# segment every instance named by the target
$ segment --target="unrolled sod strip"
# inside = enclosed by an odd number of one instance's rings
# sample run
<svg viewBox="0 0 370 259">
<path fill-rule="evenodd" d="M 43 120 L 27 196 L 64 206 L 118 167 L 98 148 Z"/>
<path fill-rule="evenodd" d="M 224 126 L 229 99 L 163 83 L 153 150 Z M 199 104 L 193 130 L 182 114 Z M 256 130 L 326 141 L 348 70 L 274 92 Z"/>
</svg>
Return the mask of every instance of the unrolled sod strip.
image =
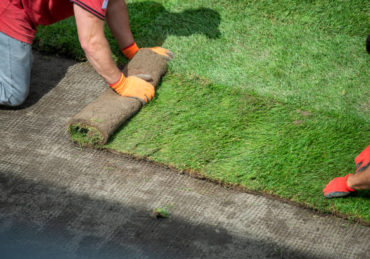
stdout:
<svg viewBox="0 0 370 259">
<path fill-rule="evenodd" d="M 81 145 L 104 145 L 112 134 L 124 123 L 141 109 L 142 105 L 139 100 L 132 98 L 119 96 L 112 90 L 109 87 L 103 94 L 84 108 L 69 121 L 67 128 L 72 140 Z M 165 58 L 155 53 L 149 49 L 140 49 L 139 51 L 124 69 L 123 73 L 127 76 L 138 75 L 149 75 L 152 79 L 151 83 L 156 87 L 160 81 L 161 77 L 166 73 L 168 66 Z"/>
</svg>

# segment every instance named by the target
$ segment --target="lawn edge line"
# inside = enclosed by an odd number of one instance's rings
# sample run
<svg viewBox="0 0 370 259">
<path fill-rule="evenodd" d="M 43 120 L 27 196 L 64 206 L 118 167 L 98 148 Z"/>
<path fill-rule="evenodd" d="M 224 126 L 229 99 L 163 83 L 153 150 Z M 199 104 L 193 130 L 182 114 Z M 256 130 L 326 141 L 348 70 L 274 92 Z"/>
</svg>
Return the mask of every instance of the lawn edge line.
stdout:
<svg viewBox="0 0 370 259">
<path fill-rule="evenodd" d="M 82 149 L 92 149 L 110 153 L 123 157 L 135 160 L 140 161 L 148 162 L 165 169 L 168 169 L 178 174 L 182 175 L 186 175 L 195 179 L 206 181 L 210 183 L 215 184 L 224 188 L 240 192 L 264 197 L 271 200 L 274 200 L 300 208 L 307 210 L 316 214 L 323 217 L 334 217 L 343 219 L 348 221 L 353 224 L 360 224 L 367 227 L 370 227 L 370 221 L 366 221 L 356 216 L 346 214 L 335 211 L 322 211 L 314 207 L 308 205 L 304 203 L 301 203 L 284 198 L 274 194 L 263 191 L 254 191 L 247 188 L 247 187 L 240 184 L 235 184 L 215 179 L 210 178 L 205 175 L 198 170 L 188 169 L 179 169 L 172 165 L 159 162 L 154 160 L 149 157 L 143 156 L 137 154 L 120 151 L 111 148 L 101 147 L 96 147 L 89 146 L 85 147 L 82 147 Z M 78 145 L 75 142 L 74 145 Z"/>
</svg>

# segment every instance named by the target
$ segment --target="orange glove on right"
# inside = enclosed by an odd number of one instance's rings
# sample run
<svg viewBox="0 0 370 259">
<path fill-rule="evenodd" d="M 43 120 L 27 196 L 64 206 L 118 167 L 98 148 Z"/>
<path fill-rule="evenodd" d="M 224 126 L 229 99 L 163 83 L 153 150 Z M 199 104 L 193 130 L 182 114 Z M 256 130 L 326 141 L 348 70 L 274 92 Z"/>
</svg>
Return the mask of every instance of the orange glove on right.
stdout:
<svg viewBox="0 0 370 259">
<path fill-rule="evenodd" d="M 366 170 L 366 168 L 370 166 L 370 145 L 362 151 L 355 159 L 356 169 L 357 167 L 356 172 L 360 172 Z"/>
<path fill-rule="evenodd" d="M 155 89 L 153 85 L 142 79 L 136 76 L 130 76 L 126 78 L 122 72 L 120 80 L 113 84 L 110 84 L 110 87 L 116 92 L 120 95 L 123 96 L 135 98 L 139 100 L 143 105 L 147 103 L 151 100 L 152 100 L 155 94 Z"/>
<path fill-rule="evenodd" d="M 337 177 L 331 180 L 326 186 L 323 190 L 324 196 L 327 198 L 333 198 L 344 197 L 349 195 L 356 190 L 350 188 L 347 184 L 347 178 L 351 175 L 349 174 L 344 177 Z"/>
</svg>

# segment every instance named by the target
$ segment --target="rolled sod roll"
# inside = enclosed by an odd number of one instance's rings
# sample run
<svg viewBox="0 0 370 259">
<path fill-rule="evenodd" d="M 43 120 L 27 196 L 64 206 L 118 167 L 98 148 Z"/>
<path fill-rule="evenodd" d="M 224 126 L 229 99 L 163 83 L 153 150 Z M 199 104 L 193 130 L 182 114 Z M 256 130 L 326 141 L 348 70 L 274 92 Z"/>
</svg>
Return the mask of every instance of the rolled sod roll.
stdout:
<svg viewBox="0 0 370 259">
<path fill-rule="evenodd" d="M 123 124 L 140 110 L 142 106 L 141 102 L 134 98 L 120 96 L 111 89 L 109 87 L 103 94 L 84 108 L 68 122 L 67 129 L 73 141 L 83 146 L 89 146 L 104 145 L 112 134 Z M 134 57 L 123 70 L 124 76 L 143 75 L 149 75 L 151 79 L 150 83 L 156 87 L 159 83 L 162 77 L 167 71 L 168 66 L 165 58 L 155 53 L 149 49 L 140 49 Z"/>
</svg>

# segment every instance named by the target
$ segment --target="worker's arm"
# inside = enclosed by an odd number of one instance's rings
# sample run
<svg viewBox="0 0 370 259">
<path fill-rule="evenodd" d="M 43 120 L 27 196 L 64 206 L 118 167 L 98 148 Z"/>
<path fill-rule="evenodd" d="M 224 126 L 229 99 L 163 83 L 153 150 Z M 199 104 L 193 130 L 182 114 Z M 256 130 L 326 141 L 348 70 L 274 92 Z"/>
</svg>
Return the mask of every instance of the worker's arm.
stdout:
<svg viewBox="0 0 370 259">
<path fill-rule="evenodd" d="M 144 80 L 151 80 L 145 74 L 143 77 L 137 76 L 131 76 L 126 78 L 116 65 L 112 57 L 110 47 L 104 33 L 104 21 L 85 10 L 74 3 L 74 10 L 80 44 L 84 51 L 89 61 L 97 72 L 103 77 L 113 90 L 114 90 L 119 94 L 123 96 L 136 98 L 144 104 L 150 101 L 154 97 L 155 91 L 154 86 Z"/>
<path fill-rule="evenodd" d="M 129 17 L 127 8 L 126 4 L 124 0 L 110 0 L 107 9 L 106 17 L 106 21 L 110 30 L 117 42 L 121 49 L 125 48 L 131 45 L 135 42 L 130 28 L 129 21 Z"/>
<path fill-rule="evenodd" d="M 81 45 L 89 61 L 97 72 L 105 79 L 108 84 L 112 84 L 120 80 L 121 76 L 121 72 L 116 65 L 112 57 L 112 54 L 107 40 L 104 33 L 104 21 L 93 15 L 79 6 L 74 3 L 74 10 L 78 33 L 79 40 Z"/>
<path fill-rule="evenodd" d="M 130 28 L 129 21 L 129 17 L 126 4 L 124 0 L 110 0 L 108 6 L 107 10 L 106 19 L 108 25 L 112 33 L 119 45 L 123 54 L 129 59 L 133 58 L 139 49 L 134 39 Z M 151 50 L 169 60 L 171 60 L 174 56 L 172 52 L 166 49 L 159 47 L 152 47 Z"/>
</svg>

